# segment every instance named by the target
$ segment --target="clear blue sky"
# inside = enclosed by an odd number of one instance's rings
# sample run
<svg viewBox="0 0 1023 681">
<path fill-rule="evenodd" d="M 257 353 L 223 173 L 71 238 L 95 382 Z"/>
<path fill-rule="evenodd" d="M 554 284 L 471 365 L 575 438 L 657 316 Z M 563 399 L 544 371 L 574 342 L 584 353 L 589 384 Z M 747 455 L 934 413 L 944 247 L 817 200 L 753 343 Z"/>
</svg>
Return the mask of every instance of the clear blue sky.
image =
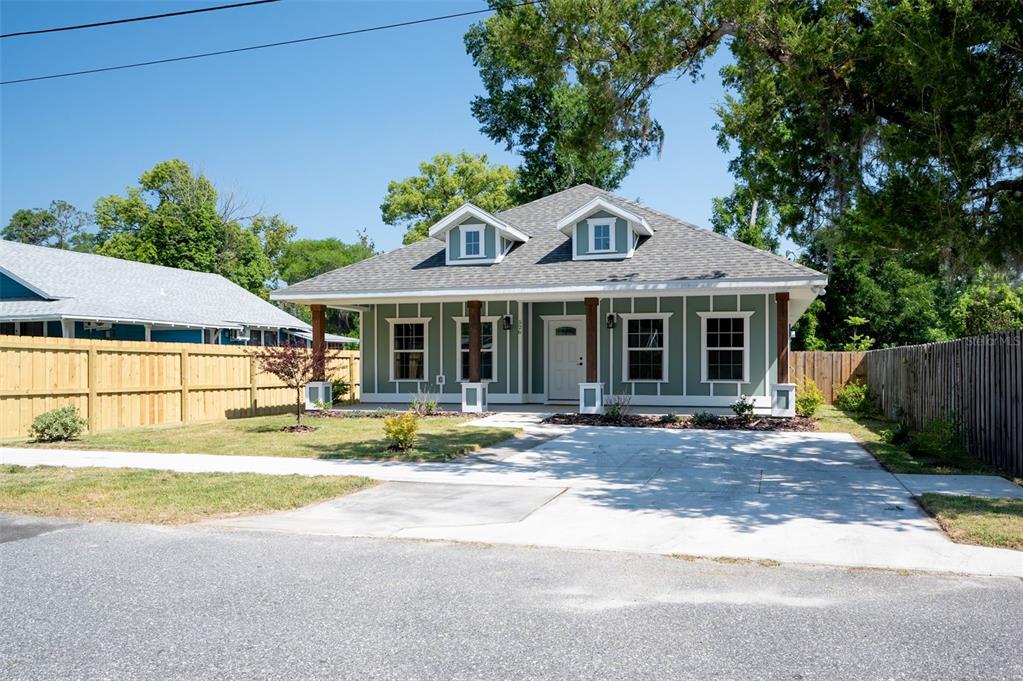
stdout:
<svg viewBox="0 0 1023 681">
<path fill-rule="evenodd" d="M 0 220 L 22 207 L 43 207 L 58 197 L 87 210 L 98 196 L 121 192 L 157 161 L 178 157 L 203 170 L 222 190 L 230 190 L 265 212 L 278 213 L 299 227 L 300 237 L 354 239 L 358 229 L 366 228 L 379 249 L 398 247 L 402 232 L 381 222 L 379 206 L 389 180 L 415 174 L 418 162 L 444 151 L 487 152 L 494 161 L 516 164 L 516 158 L 482 135 L 468 108 L 471 97 L 482 92 L 478 76 L 461 39 L 474 17 L 196 61 L 1 87 Z M 257 44 L 480 8 L 484 2 L 318 2 L 289 0 L 276 4 L 81 31 L 4 39 L 0 45 L 3 80 Z M 727 57 L 724 52 L 708 65 L 706 79 L 695 84 L 685 79 L 666 84 L 656 92 L 653 111 L 667 132 L 663 155 L 641 160 L 618 192 L 695 223 L 708 225 L 712 197 L 729 193 L 732 184 L 725 155 L 715 145 L 713 106 L 724 98 L 717 70 Z M 5 32 L 118 18 L 196 7 L 201 3 L 2 1 L 0 19 Z"/>
</svg>

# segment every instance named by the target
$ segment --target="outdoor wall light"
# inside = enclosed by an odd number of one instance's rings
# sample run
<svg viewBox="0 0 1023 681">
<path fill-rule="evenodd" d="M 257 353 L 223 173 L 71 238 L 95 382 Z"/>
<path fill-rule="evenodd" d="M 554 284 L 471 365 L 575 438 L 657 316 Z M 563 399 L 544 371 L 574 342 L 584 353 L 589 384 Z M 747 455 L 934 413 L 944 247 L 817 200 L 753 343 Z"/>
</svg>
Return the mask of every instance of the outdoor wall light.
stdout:
<svg viewBox="0 0 1023 681">
<path fill-rule="evenodd" d="M 508 331 L 512 330 L 513 326 L 513 319 L 512 315 L 508 314 L 502 317 L 502 326 L 503 330 Z"/>
<path fill-rule="evenodd" d="M 618 316 L 614 313 L 609 313 L 606 318 L 606 325 L 607 329 L 614 329 L 616 325 Z"/>
</svg>

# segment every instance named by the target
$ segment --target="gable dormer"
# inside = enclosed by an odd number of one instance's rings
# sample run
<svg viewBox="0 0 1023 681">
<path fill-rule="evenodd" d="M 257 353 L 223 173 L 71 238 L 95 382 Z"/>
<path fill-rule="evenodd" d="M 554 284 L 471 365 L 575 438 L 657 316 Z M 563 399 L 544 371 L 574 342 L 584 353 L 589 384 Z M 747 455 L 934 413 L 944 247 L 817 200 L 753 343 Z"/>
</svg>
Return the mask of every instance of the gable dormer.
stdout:
<svg viewBox="0 0 1023 681">
<path fill-rule="evenodd" d="M 572 260 L 617 259 L 630 258 L 634 253 L 640 237 L 653 235 L 652 229 L 644 217 L 623 208 L 601 197 L 596 197 L 559 221 L 557 226 L 560 231 L 572 238 Z"/>
<path fill-rule="evenodd" d="M 529 236 L 489 213 L 470 203 L 466 203 L 434 225 L 431 229 L 429 235 L 445 243 L 445 265 L 473 265 L 492 264 L 500 262 L 516 243 L 525 243 Z"/>
</svg>

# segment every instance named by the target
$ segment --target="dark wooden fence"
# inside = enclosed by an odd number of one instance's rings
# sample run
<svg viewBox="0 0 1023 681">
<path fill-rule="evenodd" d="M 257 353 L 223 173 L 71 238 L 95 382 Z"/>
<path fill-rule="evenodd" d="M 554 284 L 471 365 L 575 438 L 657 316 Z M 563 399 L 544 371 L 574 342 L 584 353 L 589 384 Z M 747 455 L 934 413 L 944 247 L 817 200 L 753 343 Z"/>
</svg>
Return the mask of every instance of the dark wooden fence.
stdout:
<svg viewBox="0 0 1023 681">
<path fill-rule="evenodd" d="M 867 383 L 878 393 L 881 410 L 887 418 L 902 418 L 915 428 L 922 428 L 935 419 L 950 419 L 957 424 L 971 453 L 981 460 L 1018 475 L 1023 475 L 1023 330 L 944 342 L 870 351 L 865 358 Z"/>
<path fill-rule="evenodd" d="M 836 398 L 839 390 L 853 380 L 866 381 L 866 367 L 864 361 L 865 352 L 821 351 L 792 351 L 790 355 L 791 380 L 799 385 L 803 378 L 811 378 L 822 392 L 827 403 L 832 405 Z"/>
</svg>

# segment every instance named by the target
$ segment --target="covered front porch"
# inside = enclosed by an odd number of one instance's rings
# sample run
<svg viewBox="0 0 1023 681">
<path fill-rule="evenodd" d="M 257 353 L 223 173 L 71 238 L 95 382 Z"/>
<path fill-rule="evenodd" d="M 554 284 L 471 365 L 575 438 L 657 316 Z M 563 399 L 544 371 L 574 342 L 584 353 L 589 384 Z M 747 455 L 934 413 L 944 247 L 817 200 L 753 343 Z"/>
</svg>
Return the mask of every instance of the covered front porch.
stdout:
<svg viewBox="0 0 1023 681">
<path fill-rule="evenodd" d="M 515 299 L 482 297 L 474 299 L 433 298 L 338 302 L 331 305 L 360 315 L 362 406 L 371 407 L 406 406 L 415 399 L 433 399 L 445 408 L 470 412 L 518 410 L 547 413 L 573 411 L 601 414 L 609 403 L 624 402 L 636 413 L 724 412 L 744 394 L 761 414 L 792 415 L 795 391 L 788 378 L 789 291 L 737 291 L 722 293 L 699 290 L 681 292 L 626 292 L 556 300 L 536 294 Z M 313 304 L 314 348 L 321 347 L 326 304 Z"/>
</svg>

